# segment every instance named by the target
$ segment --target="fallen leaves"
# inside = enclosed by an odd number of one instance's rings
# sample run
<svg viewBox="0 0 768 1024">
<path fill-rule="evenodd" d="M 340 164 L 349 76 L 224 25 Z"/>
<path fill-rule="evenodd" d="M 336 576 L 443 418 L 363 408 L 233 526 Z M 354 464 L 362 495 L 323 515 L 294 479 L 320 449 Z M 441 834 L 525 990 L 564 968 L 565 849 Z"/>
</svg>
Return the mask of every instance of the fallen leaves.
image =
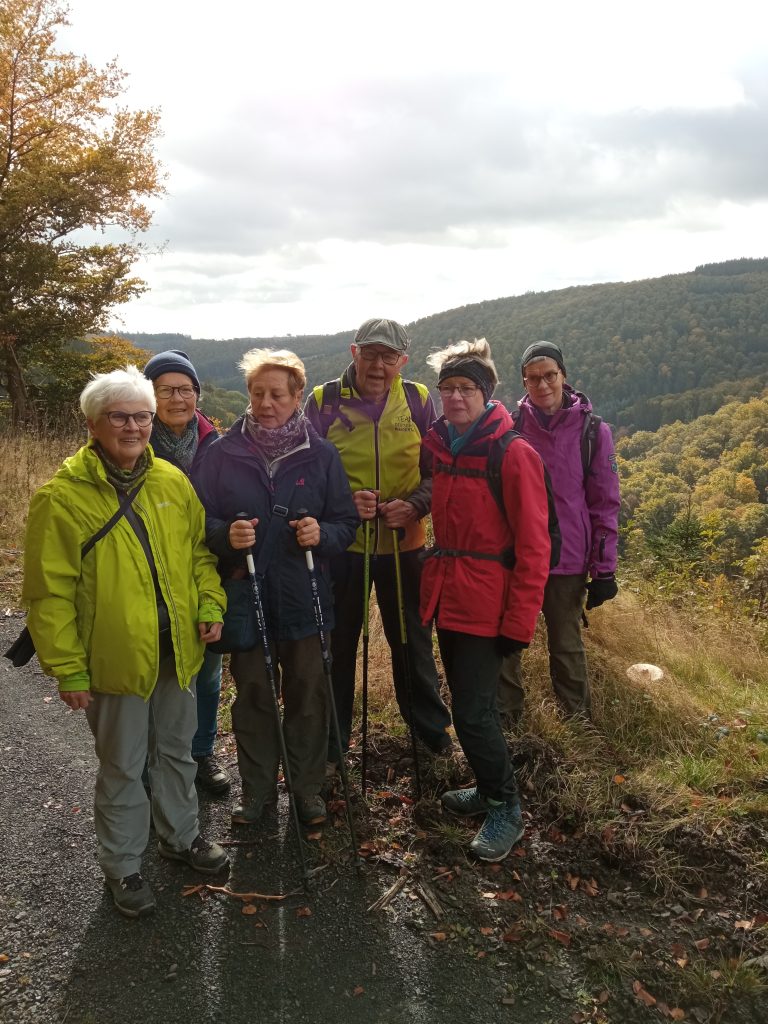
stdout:
<svg viewBox="0 0 768 1024">
<path fill-rule="evenodd" d="M 647 1007 L 652 1007 L 656 1005 L 657 1001 L 655 997 L 645 989 L 645 988 L 639 980 L 635 980 L 632 985 L 632 989 L 637 999 Z"/>
<path fill-rule="evenodd" d="M 571 945 L 572 938 L 571 934 L 565 931 L 554 929 L 550 929 L 548 933 L 553 939 L 565 947 L 567 948 Z"/>
</svg>

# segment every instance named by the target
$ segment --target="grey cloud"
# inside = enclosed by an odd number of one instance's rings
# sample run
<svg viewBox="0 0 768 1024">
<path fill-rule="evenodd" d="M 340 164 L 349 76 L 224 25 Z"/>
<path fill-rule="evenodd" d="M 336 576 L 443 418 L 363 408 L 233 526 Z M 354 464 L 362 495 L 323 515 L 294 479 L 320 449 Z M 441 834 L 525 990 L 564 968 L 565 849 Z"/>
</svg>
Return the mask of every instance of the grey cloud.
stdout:
<svg viewBox="0 0 768 1024">
<path fill-rule="evenodd" d="M 493 229 L 548 223 L 562 227 L 572 221 L 603 223 L 663 216 L 670 202 L 703 197 L 749 201 L 768 195 L 764 170 L 768 153 L 765 91 L 757 77 L 747 84 L 749 103 L 731 110 L 628 112 L 608 117 L 568 115 L 559 111 L 519 107 L 505 97 L 503 81 L 493 76 L 468 75 L 463 78 L 400 79 L 397 83 L 367 82 L 353 93 L 244 102 L 201 148 L 196 140 L 173 143 L 172 157 L 205 178 L 205 184 L 172 198 L 157 217 L 157 230 L 177 250 L 252 254 L 278 249 L 299 269 L 321 239 L 439 242 L 452 245 L 451 229 L 470 229 L 480 245 Z"/>
</svg>

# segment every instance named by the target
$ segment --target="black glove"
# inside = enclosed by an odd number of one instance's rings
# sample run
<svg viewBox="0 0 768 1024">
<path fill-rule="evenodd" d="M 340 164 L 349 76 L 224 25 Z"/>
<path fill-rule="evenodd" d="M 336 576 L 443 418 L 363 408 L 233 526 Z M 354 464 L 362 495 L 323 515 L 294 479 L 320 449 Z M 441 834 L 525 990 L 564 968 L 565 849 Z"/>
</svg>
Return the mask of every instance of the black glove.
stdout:
<svg viewBox="0 0 768 1024">
<path fill-rule="evenodd" d="M 496 647 L 500 655 L 504 658 L 514 653 L 518 653 L 528 648 L 529 644 L 508 637 L 500 634 L 496 639 Z"/>
<path fill-rule="evenodd" d="M 587 594 L 586 611 L 600 606 L 605 602 L 614 598 L 618 592 L 618 586 L 616 582 L 614 574 L 606 574 L 590 580 L 587 586 Z"/>
</svg>

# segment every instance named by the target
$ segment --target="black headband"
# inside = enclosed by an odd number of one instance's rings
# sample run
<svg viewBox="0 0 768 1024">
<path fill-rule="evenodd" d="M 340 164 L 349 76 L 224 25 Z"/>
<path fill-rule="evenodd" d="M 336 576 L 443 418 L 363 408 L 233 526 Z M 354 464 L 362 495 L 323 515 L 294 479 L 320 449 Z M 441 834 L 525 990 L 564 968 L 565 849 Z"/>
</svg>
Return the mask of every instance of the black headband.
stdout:
<svg viewBox="0 0 768 1024">
<path fill-rule="evenodd" d="M 445 379 L 456 376 L 467 377 L 479 386 L 487 403 L 490 399 L 495 387 L 490 368 L 470 357 L 462 357 L 443 364 L 438 375 L 438 386 Z"/>
</svg>

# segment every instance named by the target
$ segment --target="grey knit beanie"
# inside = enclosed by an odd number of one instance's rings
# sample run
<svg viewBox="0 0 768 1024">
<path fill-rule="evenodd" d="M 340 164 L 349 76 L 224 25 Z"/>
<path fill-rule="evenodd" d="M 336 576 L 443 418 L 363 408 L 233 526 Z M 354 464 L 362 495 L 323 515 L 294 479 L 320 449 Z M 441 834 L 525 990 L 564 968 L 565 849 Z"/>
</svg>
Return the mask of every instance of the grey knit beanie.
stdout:
<svg viewBox="0 0 768 1024">
<path fill-rule="evenodd" d="M 565 377 L 566 370 L 561 349 L 554 343 L 542 340 L 529 345 L 524 352 L 521 359 L 521 367 L 523 378 L 525 375 L 525 368 L 528 363 L 537 358 L 552 358 L 557 364 Z"/>
</svg>

